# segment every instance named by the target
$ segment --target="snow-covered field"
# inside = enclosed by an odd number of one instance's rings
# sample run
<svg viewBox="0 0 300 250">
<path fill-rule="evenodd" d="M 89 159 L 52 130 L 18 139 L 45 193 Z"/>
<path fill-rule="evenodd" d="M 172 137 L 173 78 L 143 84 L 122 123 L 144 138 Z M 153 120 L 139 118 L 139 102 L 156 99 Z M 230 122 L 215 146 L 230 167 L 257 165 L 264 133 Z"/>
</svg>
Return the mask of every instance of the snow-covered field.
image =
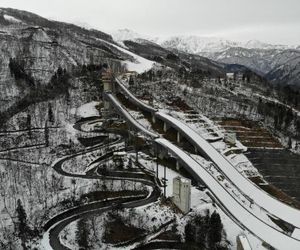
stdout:
<svg viewBox="0 0 300 250">
<path fill-rule="evenodd" d="M 98 102 L 92 101 L 94 102 L 87 103 L 77 108 L 74 108 L 70 110 L 70 113 L 74 115 L 76 115 L 80 117 L 86 118 L 87 117 L 93 116 L 97 116 L 99 115 L 99 111 L 96 108 L 97 105 L 99 105 L 99 102 Z"/>
</svg>

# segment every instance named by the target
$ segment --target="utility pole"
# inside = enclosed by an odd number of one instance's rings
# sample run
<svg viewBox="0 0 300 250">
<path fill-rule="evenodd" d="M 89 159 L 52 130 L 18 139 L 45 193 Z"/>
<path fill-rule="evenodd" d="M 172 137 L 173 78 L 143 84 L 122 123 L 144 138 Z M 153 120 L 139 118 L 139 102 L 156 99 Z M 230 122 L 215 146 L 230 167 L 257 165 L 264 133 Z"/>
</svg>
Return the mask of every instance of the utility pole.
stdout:
<svg viewBox="0 0 300 250">
<path fill-rule="evenodd" d="M 137 142 L 138 136 L 137 138 L 137 134 L 134 130 L 135 141 L 135 145 L 136 157 L 136 164 L 138 161 L 138 146 L 137 144 L 138 140 Z"/>
<path fill-rule="evenodd" d="M 164 195 L 166 198 L 166 187 L 167 183 L 166 174 L 166 167 L 164 164 Z"/>
<path fill-rule="evenodd" d="M 156 176 L 158 180 L 158 171 L 159 167 L 158 158 L 158 146 L 156 143 Z"/>
<path fill-rule="evenodd" d="M 107 155 L 110 149 L 110 133 L 108 133 L 108 141 L 106 150 L 105 154 L 106 153 Z M 106 161 L 107 166 L 109 167 L 109 157 L 106 157 L 107 160 Z"/>
</svg>

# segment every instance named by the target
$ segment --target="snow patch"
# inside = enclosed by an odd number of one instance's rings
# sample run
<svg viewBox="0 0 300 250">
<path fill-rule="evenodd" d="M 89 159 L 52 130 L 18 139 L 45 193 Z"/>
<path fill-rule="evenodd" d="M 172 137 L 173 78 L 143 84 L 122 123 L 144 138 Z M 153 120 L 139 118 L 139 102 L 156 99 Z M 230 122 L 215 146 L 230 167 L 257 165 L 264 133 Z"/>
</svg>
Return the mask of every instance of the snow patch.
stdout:
<svg viewBox="0 0 300 250">
<path fill-rule="evenodd" d="M 4 14 L 3 16 L 5 20 L 6 20 L 13 23 L 22 23 L 22 21 L 12 16 Z"/>
<path fill-rule="evenodd" d="M 122 62 L 125 67 L 130 71 L 134 71 L 138 73 L 142 73 L 151 69 L 155 64 L 155 62 L 151 61 L 129 51 L 121 47 L 101 39 L 97 39 L 114 47 L 120 51 L 134 58 L 134 62 L 127 60 Z"/>
<path fill-rule="evenodd" d="M 96 108 L 96 107 L 99 103 L 100 102 L 92 101 L 94 102 L 87 103 L 79 107 L 80 108 L 71 109 L 71 114 L 85 118 L 87 117 L 94 116 L 99 116 L 99 112 Z"/>
</svg>

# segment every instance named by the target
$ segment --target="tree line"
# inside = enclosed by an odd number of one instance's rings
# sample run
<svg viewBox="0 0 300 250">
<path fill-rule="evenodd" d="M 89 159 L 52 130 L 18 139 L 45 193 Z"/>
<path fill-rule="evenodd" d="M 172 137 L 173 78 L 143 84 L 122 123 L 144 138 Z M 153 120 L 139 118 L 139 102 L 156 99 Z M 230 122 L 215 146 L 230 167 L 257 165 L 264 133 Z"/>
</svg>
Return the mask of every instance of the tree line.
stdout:
<svg viewBox="0 0 300 250">
<path fill-rule="evenodd" d="M 221 220 L 220 215 L 215 211 L 210 215 L 208 210 L 206 216 L 195 215 L 192 219 L 188 221 L 185 227 L 185 241 L 190 244 L 191 244 L 197 247 L 194 249 L 212 249 L 225 250 L 229 248 L 225 244 L 222 244 L 222 239 L 225 234 Z"/>
</svg>

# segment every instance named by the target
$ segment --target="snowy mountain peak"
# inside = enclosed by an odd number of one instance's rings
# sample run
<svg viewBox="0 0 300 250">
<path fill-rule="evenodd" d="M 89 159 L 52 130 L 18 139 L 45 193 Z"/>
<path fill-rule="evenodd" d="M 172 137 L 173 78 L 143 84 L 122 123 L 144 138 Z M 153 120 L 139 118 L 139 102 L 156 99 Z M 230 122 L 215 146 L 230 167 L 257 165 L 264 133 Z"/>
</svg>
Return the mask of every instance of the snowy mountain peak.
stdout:
<svg viewBox="0 0 300 250">
<path fill-rule="evenodd" d="M 122 45 L 123 45 L 123 41 L 129 40 L 131 41 L 146 40 L 153 41 L 153 38 L 149 37 L 151 36 L 142 35 L 129 29 L 125 28 L 123 29 L 119 29 L 115 31 L 108 32 L 113 38 L 114 41 Z"/>
<path fill-rule="evenodd" d="M 161 42 L 161 46 L 171 48 L 191 53 L 197 54 L 201 52 L 211 52 L 222 51 L 227 49 L 231 47 L 235 47 L 239 46 L 239 43 L 224 39 L 221 38 L 211 37 L 189 36 L 175 36 L 165 40 Z"/>
<path fill-rule="evenodd" d="M 292 48 L 291 46 L 283 45 L 278 45 L 266 43 L 262 42 L 258 40 L 250 40 L 246 42 L 245 42 L 242 47 L 250 49 L 287 49 Z"/>
<path fill-rule="evenodd" d="M 189 36 L 183 36 L 185 35 L 178 36 L 174 36 L 166 38 L 153 37 L 145 35 L 142 35 L 138 33 L 128 29 L 120 29 L 115 31 L 109 32 L 115 41 L 123 45 L 123 41 L 128 40 L 138 42 L 144 40 L 146 40 L 157 43 L 163 47 L 174 49 L 196 54 L 203 51 L 210 52 L 214 52 L 226 49 L 230 47 L 235 47 L 240 45 L 239 43 L 220 38 L 211 37 Z"/>
<path fill-rule="evenodd" d="M 186 52 L 195 54 L 206 53 L 213 53 L 223 51 L 233 47 L 240 47 L 248 49 L 275 49 L 282 50 L 292 48 L 296 48 L 296 46 L 278 45 L 262 42 L 258 40 L 250 40 L 246 42 L 239 42 L 217 37 L 202 36 L 188 35 L 189 36 L 183 35 L 173 36 L 165 38 L 157 37 L 153 37 L 145 35 L 140 34 L 129 29 L 120 29 L 115 31 L 109 32 L 112 36 L 114 40 L 118 43 L 123 45 L 123 41 L 128 40 L 132 41 L 139 42 L 146 40 L 156 43 L 166 48 L 174 49 Z"/>
</svg>

